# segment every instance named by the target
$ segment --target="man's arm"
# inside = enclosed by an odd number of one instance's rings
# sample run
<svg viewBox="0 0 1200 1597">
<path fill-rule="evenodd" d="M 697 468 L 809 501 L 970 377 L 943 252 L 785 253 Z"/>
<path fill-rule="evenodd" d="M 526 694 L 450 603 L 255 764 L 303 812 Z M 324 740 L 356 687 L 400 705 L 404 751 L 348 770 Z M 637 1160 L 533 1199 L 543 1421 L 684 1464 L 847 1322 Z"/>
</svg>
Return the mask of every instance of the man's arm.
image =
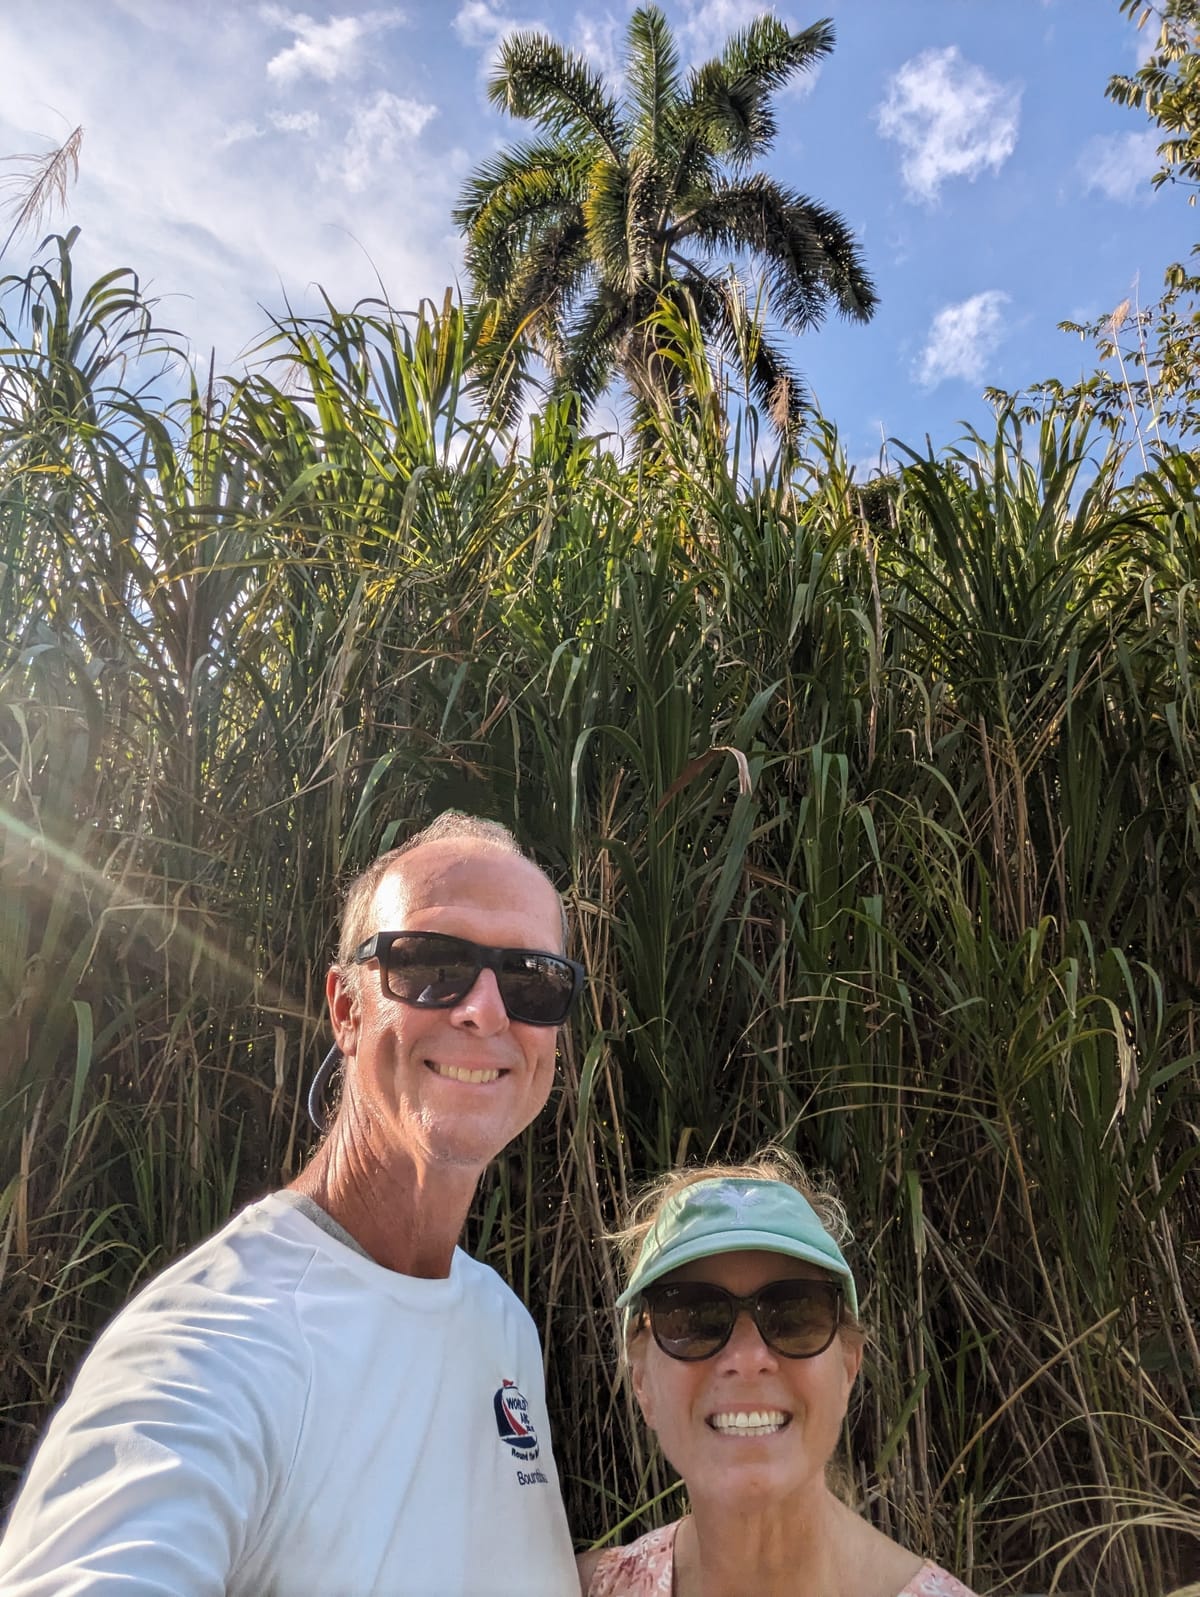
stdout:
<svg viewBox="0 0 1200 1597">
<path fill-rule="evenodd" d="M 223 1309 L 189 1302 L 186 1291 L 181 1300 L 149 1313 L 133 1308 L 117 1318 L 85 1362 L 69 1397 L 55 1416 L 29 1471 L 0 1545 L 0 1590 L 4 1597 L 72 1597 L 118 1590 L 175 1597 L 225 1597 L 232 1571 L 257 1538 L 273 1487 L 290 1467 L 293 1442 L 303 1410 L 306 1381 L 293 1352 L 235 1303 Z"/>
</svg>

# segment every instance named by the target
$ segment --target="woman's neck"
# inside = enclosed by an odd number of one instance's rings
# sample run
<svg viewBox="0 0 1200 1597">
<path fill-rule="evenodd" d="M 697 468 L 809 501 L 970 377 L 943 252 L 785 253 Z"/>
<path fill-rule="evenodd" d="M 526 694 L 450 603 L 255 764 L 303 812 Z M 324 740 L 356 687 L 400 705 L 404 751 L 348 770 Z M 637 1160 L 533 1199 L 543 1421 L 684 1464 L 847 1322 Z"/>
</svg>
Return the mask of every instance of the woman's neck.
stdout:
<svg viewBox="0 0 1200 1597">
<path fill-rule="evenodd" d="M 920 1566 L 920 1560 L 891 1542 L 823 1487 L 815 1494 L 759 1506 L 740 1501 L 693 1499 L 691 1516 L 681 1523 L 675 1540 L 673 1597 L 744 1597 L 749 1589 L 758 1597 L 871 1597 L 880 1592 L 895 1597 Z"/>
<path fill-rule="evenodd" d="M 793 1501 L 749 1506 L 745 1500 L 693 1499 L 691 1516 L 682 1523 L 675 1542 L 675 1597 L 746 1597 L 748 1575 L 752 1570 L 754 1597 L 793 1597 L 802 1589 L 806 1597 L 839 1597 L 835 1561 L 837 1518 L 843 1506 L 823 1490 L 800 1505 Z"/>
</svg>

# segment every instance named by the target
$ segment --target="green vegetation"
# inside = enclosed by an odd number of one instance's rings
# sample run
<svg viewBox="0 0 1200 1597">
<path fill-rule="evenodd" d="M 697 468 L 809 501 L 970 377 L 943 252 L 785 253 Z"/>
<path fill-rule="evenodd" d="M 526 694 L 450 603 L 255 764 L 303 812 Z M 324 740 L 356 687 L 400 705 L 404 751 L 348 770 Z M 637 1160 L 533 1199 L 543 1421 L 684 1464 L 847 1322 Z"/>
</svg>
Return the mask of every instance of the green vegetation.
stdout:
<svg viewBox="0 0 1200 1597">
<path fill-rule="evenodd" d="M 987 1588 L 1160 1594 L 1189 1575 L 1200 1533 L 1198 1179 L 1197 913 L 1200 908 L 1200 468 L 1188 454 L 1155 459 L 1132 481 L 1109 434 L 1056 407 L 1029 429 L 1011 417 L 942 459 L 907 452 L 893 477 L 858 485 L 828 428 L 763 464 L 753 408 L 728 436 L 728 393 L 677 305 L 656 312 L 694 374 L 697 399 L 633 468 L 578 431 L 570 401 L 550 402 L 517 452 L 462 397 L 490 317 L 446 303 L 403 318 L 379 306 L 274 327 L 258 373 L 163 402 L 147 378 L 160 337 L 129 273 L 77 290 L 67 239 L 0 291 L 0 1137 L 0 1412 L 9 1485 L 94 1331 L 139 1282 L 305 1158 L 303 1088 L 326 1042 L 320 996 L 339 879 L 447 803 L 507 818 L 565 886 L 591 982 L 551 1106 L 480 1191 L 467 1240 L 530 1300 L 546 1341 L 558 1454 L 576 1530 L 588 1536 L 675 1503 L 613 1374 L 613 1258 L 600 1237 L 635 1180 L 677 1158 L 745 1152 L 776 1136 L 837 1176 L 849 1202 L 875 1342 L 852 1437 L 853 1478 L 875 1520 Z"/>
<path fill-rule="evenodd" d="M 1163 295 L 1147 306 L 1126 299 L 1110 313 L 1086 323 L 1064 321 L 1059 327 L 1089 342 L 1098 357 L 1097 369 L 1083 381 L 1068 388 L 1055 378 L 1034 385 L 1019 408 L 1027 420 L 1037 416 L 1047 398 L 1058 407 L 1081 407 L 1116 435 L 1130 428 L 1136 437 L 1142 464 L 1147 466 L 1150 452 L 1200 432 L 1200 277 L 1178 261 L 1166 269 Z M 1141 0 L 1118 0 L 1121 13 L 1136 18 L 1139 28 L 1152 26 L 1153 45 L 1145 62 L 1133 73 L 1112 76 L 1106 93 L 1116 103 L 1143 110 L 1166 136 L 1157 151 L 1161 165 L 1150 181 L 1155 188 L 1180 183 L 1194 206 L 1200 171 L 1200 3 L 1196 0 L 1164 0 L 1158 5 Z M 989 398 L 1002 403 L 1011 397 L 989 389 Z"/>
<path fill-rule="evenodd" d="M 1133 74 L 1115 74 L 1110 80 L 1107 95 L 1117 103 L 1142 108 L 1166 136 L 1157 151 L 1162 165 L 1151 181 L 1157 189 L 1166 183 L 1182 183 L 1189 189 L 1188 202 L 1195 205 L 1195 191 L 1200 185 L 1200 4 L 1195 0 L 1119 0 L 1120 13 L 1137 19 L 1139 29 L 1152 24 L 1153 45 L 1147 58 Z"/>
<path fill-rule="evenodd" d="M 475 363 L 494 401 L 510 416 L 521 401 L 531 352 L 546 360 L 554 396 L 580 399 L 586 414 L 619 373 L 643 420 L 665 406 L 676 414 L 691 397 L 685 368 L 694 346 L 678 336 L 679 324 L 696 319 L 708 348 L 740 372 L 762 413 L 786 436 L 799 420 L 805 390 L 782 348 L 765 332 L 761 289 L 727 263 L 744 253 L 760 268 L 771 315 L 791 334 L 820 325 L 830 301 L 846 317 L 869 320 L 877 299 L 850 230 L 836 213 L 749 167 L 769 151 L 777 133 L 771 98 L 833 48 L 833 27 L 827 20 L 795 34 L 767 14 L 730 39 L 720 56 L 683 76 L 671 30 L 656 5 L 636 9 L 628 24 L 624 98 L 618 102 L 588 62 L 542 33 L 520 33 L 505 41 L 488 91 L 494 104 L 541 127 L 543 137 L 514 147 L 485 164 L 468 181 L 455 219 L 467 237 L 467 262 L 475 295 L 494 311 Z M 675 309 L 674 319 L 656 314 L 665 302 Z"/>
</svg>

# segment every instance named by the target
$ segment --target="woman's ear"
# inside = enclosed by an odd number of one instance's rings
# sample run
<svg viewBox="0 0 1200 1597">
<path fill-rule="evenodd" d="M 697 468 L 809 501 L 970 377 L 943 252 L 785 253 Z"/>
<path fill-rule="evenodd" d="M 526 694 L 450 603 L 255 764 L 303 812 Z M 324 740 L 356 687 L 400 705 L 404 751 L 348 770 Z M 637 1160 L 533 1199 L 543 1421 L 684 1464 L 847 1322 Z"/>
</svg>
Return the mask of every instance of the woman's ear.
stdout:
<svg viewBox="0 0 1200 1597">
<path fill-rule="evenodd" d="M 861 1336 L 844 1336 L 840 1338 L 845 1373 L 847 1401 L 860 1372 L 864 1353 L 864 1342 Z"/>
<path fill-rule="evenodd" d="M 652 1384 L 647 1380 L 645 1331 L 637 1334 L 628 1345 L 627 1356 L 630 1382 L 646 1423 L 651 1430 L 656 1430 Z"/>
</svg>

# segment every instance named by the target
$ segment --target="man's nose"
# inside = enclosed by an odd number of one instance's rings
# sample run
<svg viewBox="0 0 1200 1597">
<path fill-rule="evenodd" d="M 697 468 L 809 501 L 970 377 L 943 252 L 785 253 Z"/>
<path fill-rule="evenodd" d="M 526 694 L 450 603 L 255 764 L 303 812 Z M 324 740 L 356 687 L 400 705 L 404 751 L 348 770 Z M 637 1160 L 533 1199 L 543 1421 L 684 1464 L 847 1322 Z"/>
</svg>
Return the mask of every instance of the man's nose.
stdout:
<svg viewBox="0 0 1200 1597">
<path fill-rule="evenodd" d="M 508 1026 L 508 1017 L 495 972 L 485 966 L 462 999 L 451 1008 L 450 1015 L 455 1024 L 472 1026 L 485 1034 L 492 1034 Z"/>
</svg>

